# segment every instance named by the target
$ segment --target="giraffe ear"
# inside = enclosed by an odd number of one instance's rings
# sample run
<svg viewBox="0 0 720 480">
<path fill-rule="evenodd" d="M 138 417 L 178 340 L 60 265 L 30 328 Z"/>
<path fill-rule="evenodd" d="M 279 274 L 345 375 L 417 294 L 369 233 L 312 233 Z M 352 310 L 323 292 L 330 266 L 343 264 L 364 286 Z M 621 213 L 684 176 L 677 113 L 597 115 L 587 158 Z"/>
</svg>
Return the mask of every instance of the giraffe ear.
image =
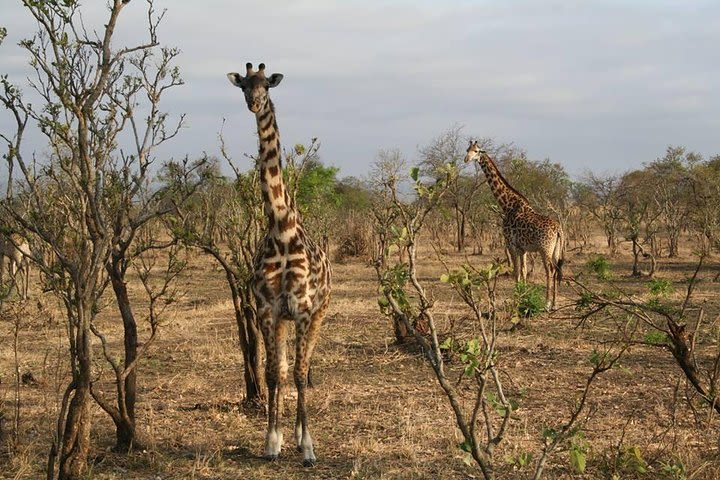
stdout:
<svg viewBox="0 0 720 480">
<path fill-rule="evenodd" d="M 242 80 L 244 79 L 240 74 L 235 72 L 232 72 L 227 74 L 227 76 L 230 82 L 234 85 L 238 87 L 242 87 Z"/>
<path fill-rule="evenodd" d="M 280 84 L 280 83 L 283 78 L 283 74 L 278 73 L 274 73 L 267 79 L 268 83 L 268 88 L 272 88 L 275 87 Z"/>
</svg>

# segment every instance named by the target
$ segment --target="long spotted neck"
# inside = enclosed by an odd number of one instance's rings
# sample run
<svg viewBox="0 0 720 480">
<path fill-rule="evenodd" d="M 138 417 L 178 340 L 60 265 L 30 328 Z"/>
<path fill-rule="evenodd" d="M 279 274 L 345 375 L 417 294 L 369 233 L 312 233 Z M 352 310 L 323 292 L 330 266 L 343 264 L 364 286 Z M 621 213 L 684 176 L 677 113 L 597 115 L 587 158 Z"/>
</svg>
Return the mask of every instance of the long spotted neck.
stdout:
<svg viewBox="0 0 720 480">
<path fill-rule="evenodd" d="M 259 162 L 261 189 L 265 212 L 269 220 L 269 232 L 285 242 L 295 235 L 297 227 L 297 214 L 291 204 L 288 193 L 285 187 L 282 174 L 279 131 L 277 126 L 273 102 L 268 98 L 264 108 L 257 112 L 256 117 L 259 139 Z"/>
<path fill-rule="evenodd" d="M 496 200 L 505 213 L 516 211 L 520 208 L 530 206 L 528 200 L 514 189 L 501 174 L 492 159 L 486 154 L 481 154 L 479 163 L 488 180 L 489 185 Z"/>
</svg>

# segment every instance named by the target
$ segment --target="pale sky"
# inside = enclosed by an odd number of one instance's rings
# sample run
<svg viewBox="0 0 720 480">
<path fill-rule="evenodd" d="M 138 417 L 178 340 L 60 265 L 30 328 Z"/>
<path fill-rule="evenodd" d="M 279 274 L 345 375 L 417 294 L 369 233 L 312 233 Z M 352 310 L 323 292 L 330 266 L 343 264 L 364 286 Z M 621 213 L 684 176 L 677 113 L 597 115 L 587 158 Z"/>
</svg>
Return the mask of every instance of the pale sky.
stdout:
<svg viewBox="0 0 720 480">
<path fill-rule="evenodd" d="M 284 81 L 271 92 L 276 108 L 284 147 L 319 137 L 323 162 L 340 167 L 340 175 L 366 176 L 379 149 L 398 148 L 411 162 L 417 158 L 417 149 L 458 123 L 467 136 L 493 138 L 497 143 L 510 142 L 527 150 L 530 159 L 560 162 L 574 177 L 586 171 L 621 172 L 662 156 L 668 145 L 683 145 L 708 157 L 720 152 L 720 1 L 615 1 L 611 0 L 517 1 L 376 1 L 286 0 L 245 2 L 234 0 L 156 0 L 157 9 L 168 8 L 159 33 L 161 43 L 182 49 L 178 62 L 186 83 L 166 97 L 162 107 L 174 114 L 187 113 L 187 128 L 158 154 L 177 157 L 219 152 L 217 134 L 225 117 L 228 147 L 237 159 L 257 149 L 254 118 L 245 105 L 240 90 L 228 83 L 226 72 L 243 71 L 245 62 L 267 63 L 267 71 L 284 73 Z M 33 23 L 16 0 L 1 0 L 0 25 L 8 27 L 8 37 L 0 50 L 0 71 L 26 89 L 27 58 L 15 43 L 33 32 Z M 144 40 L 145 1 L 133 0 L 121 13 L 116 47 Z M 86 23 L 100 29 L 105 18 L 104 0 L 84 0 Z M 8 127 L 6 115 L 0 110 L 0 130 Z M 25 145 L 40 152 L 41 143 Z"/>
</svg>

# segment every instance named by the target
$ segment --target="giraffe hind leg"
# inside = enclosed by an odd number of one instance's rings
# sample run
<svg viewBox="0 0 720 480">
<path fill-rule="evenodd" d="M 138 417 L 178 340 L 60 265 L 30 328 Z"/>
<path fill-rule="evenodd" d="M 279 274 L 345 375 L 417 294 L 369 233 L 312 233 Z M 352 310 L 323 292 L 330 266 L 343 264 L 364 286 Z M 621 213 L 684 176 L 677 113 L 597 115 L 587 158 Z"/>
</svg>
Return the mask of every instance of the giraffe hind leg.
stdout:
<svg viewBox="0 0 720 480">
<path fill-rule="evenodd" d="M 552 257 L 547 255 L 543 252 L 541 256 L 546 275 L 546 310 L 551 312 L 554 308 L 555 298 L 555 292 L 556 270 L 552 261 Z"/>
</svg>

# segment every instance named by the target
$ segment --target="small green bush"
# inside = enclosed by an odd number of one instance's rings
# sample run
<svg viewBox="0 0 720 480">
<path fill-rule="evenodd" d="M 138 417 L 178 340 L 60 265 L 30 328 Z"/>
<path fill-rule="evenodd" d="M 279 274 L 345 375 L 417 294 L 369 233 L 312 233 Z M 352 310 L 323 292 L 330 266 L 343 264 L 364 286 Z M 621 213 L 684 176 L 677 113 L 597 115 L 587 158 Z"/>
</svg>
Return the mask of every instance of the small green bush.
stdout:
<svg viewBox="0 0 720 480">
<path fill-rule="evenodd" d="M 673 290 L 671 281 L 666 279 L 655 278 L 648 281 L 648 287 L 652 295 L 659 296 L 665 296 L 673 292 Z"/>
<path fill-rule="evenodd" d="M 522 282 L 518 282 L 515 287 L 514 293 L 515 299 L 517 303 L 518 313 L 520 317 L 528 318 L 536 316 L 545 310 L 546 302 L 543 288 L 538 285 Z"/>
<path fill-rule="evenodd" d="M 598 255 L 591 259 L 587 262 L 587 266 L 595 273 L 600 280 L 609 280 L 611 277 L 610 265 L 607 259 L 603 255 Z"/>
</svg>

